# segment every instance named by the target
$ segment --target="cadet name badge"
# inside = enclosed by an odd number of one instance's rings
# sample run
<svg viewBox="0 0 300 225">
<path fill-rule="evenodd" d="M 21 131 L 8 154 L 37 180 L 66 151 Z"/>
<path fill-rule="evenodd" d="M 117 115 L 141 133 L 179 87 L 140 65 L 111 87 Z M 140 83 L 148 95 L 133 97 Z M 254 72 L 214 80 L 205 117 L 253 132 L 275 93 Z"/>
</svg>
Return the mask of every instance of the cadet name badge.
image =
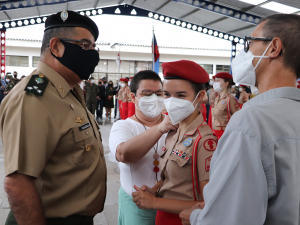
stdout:
<svg viewBox="0 0 300 225">
<path fill-rule="evenodd" d="M 49 81 L 44 75 L 32 75 L 32 76 L 29 81 L 27 85 L 24 90 L 25 91 L 32 94 L 39 96 L 43 96 L 44 93 Z"/>
</svg>

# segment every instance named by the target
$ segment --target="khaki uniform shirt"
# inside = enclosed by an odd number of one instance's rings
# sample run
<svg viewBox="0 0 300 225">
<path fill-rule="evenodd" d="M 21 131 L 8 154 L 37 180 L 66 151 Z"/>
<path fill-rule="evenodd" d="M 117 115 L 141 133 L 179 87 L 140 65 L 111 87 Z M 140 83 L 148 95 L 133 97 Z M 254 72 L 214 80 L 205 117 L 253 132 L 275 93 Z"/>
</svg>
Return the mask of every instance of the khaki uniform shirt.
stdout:
<svg viewBox="0 0 300 225">
<path fill-rule="evenodd" d="M 198 144 L 197 153 L 197 165 L 198 181 L 205 181 L 209 180 L 210 161 L 217 146 L 217 139 L 208 125 L 204 121 L 201 113 L 182 133 L 173 131 L 170 131 L 166 139 L 166 145 L 161 155 L 160 165 L 161 173 L 161 178 L 163 182 L 162 186 L 158 193 L 160 197 L 171 199 L 194 201 L 192 174 L 191 170 L 192 162 L 191 164 L 193 148 L 197 138 L 200 136 L 201 138 Z M 199 194 L 197 194 L 197 200 L 199 201 L 203 200 Z M 197 193 L 196 188 L 194 193 Z"/>
<path fill-rule="evenodd" d="M 25 81 L 18 84 L 18 88 L 13 90 L 2 102 L 0 110 L 0 129 L 4 150 L 5 174 L 7 176 L 15 172 L 36 178 L 35 184 L 40 196 L 46 218 L 65 217 L 76 214 L 80 215 L 93 216 L 103 210 L 106 193 L 106 183 L 107 177 L 106 166 L 98 124 L 86 108 L 82 91 L 79 84 L 72 90 L 64 78 L 50 67 L 39 61 L 37 69 L 32 74 L 41 74 L 48 78 L 49 82 L 42 96 L 37 96 L 24 91 L 31 75 L 24 78 Z M 83 128 L 87 124 L 91 125 Z"/>
<path fill-rule="evenodd" d="M 215 100 L 215 102 L 211 110 L 212 116 L 212 123 L 213 129 L 216 129 L 218 127 L 226 127 L 228 122 L 229 122 L 228 117 L 229 113 L 230 115 L 230 117 L 236 112 L 241 109 L 240 108 L 239 105 L 237 101 L 234 96 L 230 93 L 224 95 L 224 97 L 220 98 L 220 95 L 217 96 Z M 228 112 L 228 102 L 230 98 L 230 104 L 229 106 L 230 112 Z"/>
<path fill-rule="evenodd" d="M 121 86 L 118 92 L 118 99 L 119 101 L 123 101 L 123 94 L 124 88 L 122 87 Z"/>
<path fill-rule="evenodd" d="M 213 105 L 215 101 L 216 95 L 216 93 L 212 88 L 210 89 L 211 91 L 209 95 L 209 101 L 210 105 Z"/>
<path fill-rule="evenodd" d="M 129 102 L 131 98 L 130 97 L 130 87 L 128 86 L 121 89 L 124 91 L 121 92 L 122 96 L 122 101 L 125 102 Z"/>
</svg>

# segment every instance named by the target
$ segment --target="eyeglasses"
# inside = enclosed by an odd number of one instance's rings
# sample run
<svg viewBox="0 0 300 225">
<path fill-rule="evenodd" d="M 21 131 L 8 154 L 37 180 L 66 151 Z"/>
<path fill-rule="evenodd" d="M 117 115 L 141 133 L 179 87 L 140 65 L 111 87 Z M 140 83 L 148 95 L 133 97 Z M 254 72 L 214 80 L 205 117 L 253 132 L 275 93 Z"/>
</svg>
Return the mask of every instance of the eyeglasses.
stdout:
<svg viewBox="0 0 300 225">
<path fill-rule="evenodd" d="M 163 90 L 161 89 L 154 92 L 154 91 L 146 89 L 142 90 L 144 91 L 137 93 L 145 96 L 151 96 L 153 94 L 157 95 L 159 97 L 163 97 Z"/>
<path fill-rule="evenodd" d="M 57 38 L 61 41 L 70 42 L 75 42 L 77 45 L 82 47 L 82 49 L 87 50 L 97 50 L 95 51 L 100 52 L 100 49 L 94 44 L 89 40 L 87 39 L 77 40 L 73 39 L 61 38 Z M 49 44 L 46 46 L 48 47 L 51 45 Z"/>
<path fill-rule="evenodd" d="M 273 39 L 274 38 L 259 37 L 257 37 L 245 36 L 244 49 L 245 52 L 248 52 L 250 46 L 251 40 L 266 41 L 272 41 Z"/>
</svg>

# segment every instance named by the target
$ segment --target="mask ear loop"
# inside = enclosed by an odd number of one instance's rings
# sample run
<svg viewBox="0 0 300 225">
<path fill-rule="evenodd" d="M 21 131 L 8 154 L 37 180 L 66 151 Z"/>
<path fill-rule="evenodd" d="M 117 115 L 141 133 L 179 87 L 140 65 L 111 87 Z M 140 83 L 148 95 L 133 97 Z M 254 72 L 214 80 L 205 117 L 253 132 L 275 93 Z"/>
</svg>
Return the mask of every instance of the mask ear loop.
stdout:
<svg viewBox="0 0 300 225">
<path fill-rule="evenodd" d="M 194 105 L 194 101 L 195 102 L 197 98 L 200 93 L 200 91 L 199 91 L 194 100 L 192 104 Z M 194 108 L 195 110 L 196 108 L 197 107 L 199 103 L 198 102 Z"/>
<path fill-rule="evenodd" d="M 271 46 L 272 42 L 273 41 L 271 41 L 267 48 L 264 52 L 262 56 L 255 56 L 253 57 L 260 58 L 254 69 L 254 72 L 258 66 L 263 58 L 269 58 L 269 56 L 265 56 L 266 53 L 270 46 Z"/>
</svg>

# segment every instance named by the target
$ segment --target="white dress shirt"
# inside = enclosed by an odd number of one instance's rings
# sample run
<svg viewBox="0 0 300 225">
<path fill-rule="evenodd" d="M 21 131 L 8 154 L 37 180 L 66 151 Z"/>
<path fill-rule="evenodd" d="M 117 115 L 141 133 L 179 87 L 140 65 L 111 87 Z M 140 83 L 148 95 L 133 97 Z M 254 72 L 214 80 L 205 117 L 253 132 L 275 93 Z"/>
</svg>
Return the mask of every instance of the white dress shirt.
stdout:
<svg viewBox="0 0 300 225">
<path fill-rule="evenodd" d="M 211 161 L 210 181 L 204 189 L 205 206 L 203 210 L 198 209 L 193 211 L 190 217 L 191 225 L 300 225 L 300 89 L 284 87 L 271 90 L 257 96 L 244 104 L 243 109 L 233 115 L 220 141 Z"/>
</svg>

